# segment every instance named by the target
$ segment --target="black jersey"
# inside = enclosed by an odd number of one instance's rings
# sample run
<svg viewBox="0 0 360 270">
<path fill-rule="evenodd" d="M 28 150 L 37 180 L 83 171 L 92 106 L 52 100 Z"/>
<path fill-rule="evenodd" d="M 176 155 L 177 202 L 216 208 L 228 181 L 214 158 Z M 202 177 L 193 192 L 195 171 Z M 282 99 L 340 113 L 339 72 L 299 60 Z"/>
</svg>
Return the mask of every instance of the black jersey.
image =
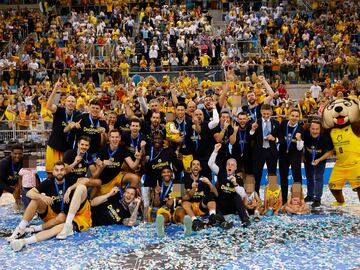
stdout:
<svg viewBox="0 0 360 270">
<path fill-rule="evenodd" d="M 81 115 L 79 111 L 74 110 L 71 115 L 67 115 L 65 108 L 61 107 L 57 107 L 57 109 L 53 115 L 53 120 L 52 131 L 49 138 L 48 145 L 52 148 L 58 151 L 63 152 L 69 149 L 72 149 L 74 144 L 76 129 L 72 129 L 72 130 L 66 133 L 65 134 L 64 129 L 68 124 L 70 122 L 74 122 Z"/>
<path fill-rule="evenodd" d="M 86 177 L 87 172 L 90 165 L 94 163 L 94 161 L 89 153 L 85 153 L 82 160 L 72 169 L 70 173 L 66 174 L 68 178 L 73 178 L 77 179 L 82 177 Z M 78 154 L 78 150 L 76 149 L 71 149 L 66 151 L 64 155 L 63 162 L 69 165 L 73 163 L 75 159 Z"/>
</svg>

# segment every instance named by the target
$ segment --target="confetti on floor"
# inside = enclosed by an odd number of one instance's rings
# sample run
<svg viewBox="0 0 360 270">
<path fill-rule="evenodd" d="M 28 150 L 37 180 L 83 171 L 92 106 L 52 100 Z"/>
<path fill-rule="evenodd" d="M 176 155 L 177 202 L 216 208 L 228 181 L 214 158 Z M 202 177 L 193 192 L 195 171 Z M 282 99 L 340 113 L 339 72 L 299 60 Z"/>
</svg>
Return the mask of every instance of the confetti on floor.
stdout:
<svg viewBox="0 0 360 270">
<path fill-rule="evenodd" d="M 337 209 L 328 206 L 333 200 L 330 193 L 326 188 L 323 200 L 325 206 L 307 216 L 295 216 L 263 217 L 261 221 L 253 224 L 247 229 L 240 227 L 238 217 L 234 216 L 226 217 L 235 222 L 235 227 L 227 231 L 216 228 L 204 230 L 185 238 L 181 227 L 173 225 L 166 229 L 166 236 L 163 240 L 156 237 L 155 226 L 150 224 L 142 224 L 134 228 L 128 228 L 121 226 L 114 226 L 93 228 L 81 234 L 77 234 L 62 241 L 54 239 L 26 247 L 19 253 L 13 252 L 3 237 L 8 236 L 20 220 L 21 216 L 15 213 L 10 205 L 0 207 L 0 261 L 1 269 L 136 269 L 314 269 L 314 265 L 319 269 L 355 269 L 360 266 L 360 217 L 354 214 L 354 209 L 358 210 L 360 206 L 356 194 L 346 187 L 345 194 L 349 208 Z"/>
</svg>

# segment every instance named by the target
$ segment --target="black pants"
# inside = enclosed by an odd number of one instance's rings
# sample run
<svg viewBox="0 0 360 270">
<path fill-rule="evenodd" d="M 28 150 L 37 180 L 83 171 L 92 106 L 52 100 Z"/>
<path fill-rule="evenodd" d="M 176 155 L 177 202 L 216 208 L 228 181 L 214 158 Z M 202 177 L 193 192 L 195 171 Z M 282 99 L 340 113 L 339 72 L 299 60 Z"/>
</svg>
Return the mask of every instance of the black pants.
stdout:
<svg viewBox="0 0 360 270">
<path fill-rule="evenodd" d="M 301 165 L 301 155 L 298 151 L 294 152 L 289 151 L 289 154 L 284 153 L 280 153 L 279 160 L 279 169 L 281 182 L 282 200 L 284 205 L 287 201 L 288 195 L 288 183 L 289 169 L 291 165 L 292 175 L 295 183 L 296 182 L 302 182 Z"/>
<path fill-rule="evenodd" d="M 262 176 L 264 164 L 266 163 L 268 172 L 268 174 L 276 174 L 277 158 L 271 151 L 269 147 L 268 149 L 263 148 L 261 152 L 257 155 L 256 154 L 256 158 L 253 162 L 253 168 L 255 180 L 256 181 L 255 186 L 257 193 L 259 193 L 260 188 L 260 184 Z"/>
<path fill-rule="evenodd" d="M 236 193 L 233 198 L 232 200 L 221 200 L 217 201 L 217 212 L 223 215 L 234 214 L 238 214 L 240 219 L 243 223 L 248 221 L 249 219 L 245 206 L 240 196 Z"/>
</svg>

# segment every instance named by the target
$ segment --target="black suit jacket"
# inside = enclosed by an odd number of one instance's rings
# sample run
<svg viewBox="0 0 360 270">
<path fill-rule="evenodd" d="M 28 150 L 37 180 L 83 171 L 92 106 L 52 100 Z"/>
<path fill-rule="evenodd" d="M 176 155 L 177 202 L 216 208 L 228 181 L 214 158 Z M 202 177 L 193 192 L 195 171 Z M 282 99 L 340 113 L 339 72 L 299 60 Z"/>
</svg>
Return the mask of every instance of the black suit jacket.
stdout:
<svg viewBox="0 0 360 270">
<path fill-rule="evenodd" d="M 252 154 L 252 159 L 255 160 L 259 158 L 259 156 L 263 150 L 263 133 L 262 122 L 262 118 L 261 118 L 257 120 L 258 127 L 253 135 L 250 135 L 252 140 L 254 141 L 253 149 Z M 273 119 L 270 119 L 271 127 L 271 133 L 270 133 L 275 139 L 279 139 L 280 130 L 280 126 L 277 120 Z M 278 152 L 277 148 L 276 141 L 269 141 L 270 148 L 272 155 L 273 153 L 274 158 L 278 158 Z"/>
</svg>

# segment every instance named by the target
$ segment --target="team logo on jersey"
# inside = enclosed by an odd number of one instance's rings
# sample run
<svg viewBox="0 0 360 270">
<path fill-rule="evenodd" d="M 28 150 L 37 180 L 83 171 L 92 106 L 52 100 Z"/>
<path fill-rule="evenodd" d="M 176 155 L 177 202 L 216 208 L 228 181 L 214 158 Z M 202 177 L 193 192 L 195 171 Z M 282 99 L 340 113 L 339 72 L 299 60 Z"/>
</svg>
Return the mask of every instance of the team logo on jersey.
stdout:
<svg viewBox="0 0 360 270">
<path fill-rule="evenodd" d="M 341 134 L 337 136 L 337 141 L 340 142 L 343 140 L 343 139 Z"/>
<path fill-rule="evenodd" d="M 78 166 L 80 169 L 82 166 L 81 162 Z"/>
</svg>

